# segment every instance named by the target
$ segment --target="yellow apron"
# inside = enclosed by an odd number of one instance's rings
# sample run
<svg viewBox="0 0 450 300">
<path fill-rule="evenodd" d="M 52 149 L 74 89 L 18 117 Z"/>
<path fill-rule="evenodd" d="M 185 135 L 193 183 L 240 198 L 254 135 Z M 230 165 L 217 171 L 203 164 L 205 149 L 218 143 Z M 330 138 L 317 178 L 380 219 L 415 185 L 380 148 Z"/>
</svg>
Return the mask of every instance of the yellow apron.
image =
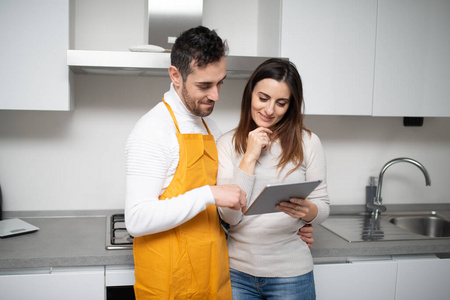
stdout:
<svg viewBox="0 0 450 300">
<path fill-rule="evenodd" d="M 134 288 L 137 299 L 217 299 L 221 300 L 232 299 L 226 238 L 220 224 L 218 214 L 215 205 L 208 205 L 206 209 L 190 220 L 175 228 L 163 232 L 135 238 L 133 249 L 135 265 L 135 276 L 136 282 Z M 215 141 L 206 124 L 202 119 L 209 135 L 195 134 L 181 134 L 174 113 L 168 104 L 164 102 L 168 109 L 176 126 L 179 149 L 179 163 L 173 179 L 159 200 L 162 201 L 182 194 L 195 188 L 207 185 L 215 185 L 218 166 L 217 151 Z"/>
</svg>

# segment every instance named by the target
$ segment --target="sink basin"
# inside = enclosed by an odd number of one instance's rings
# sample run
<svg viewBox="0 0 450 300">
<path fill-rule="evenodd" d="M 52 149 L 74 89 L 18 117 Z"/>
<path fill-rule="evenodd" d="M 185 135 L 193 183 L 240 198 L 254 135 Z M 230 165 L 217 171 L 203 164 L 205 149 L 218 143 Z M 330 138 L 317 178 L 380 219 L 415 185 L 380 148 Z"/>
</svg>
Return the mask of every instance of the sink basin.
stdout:
<svg viewBox="0 0 450 300">
<path fill-rule="evenodd" d="M 353 242 L 386 241 L 423 240 L 444 239 L 450 239 L 450 210 L 446 206 L 445 209 L 435 210 L 404 210 L 388 211 L 380 215 L 378 219 L 374 219 L 371 213 L 363 212 L 354 212 L 348 213 L 344 212 L 332 214 L 320 225 L 351 243 Z"/>
<path fill-rule="evenodd" d="M 435 215 L 420 215 L 418 216 L 399 216 L 391 218 L 389 222 L 403 229 L 422 235 L 430 237 L 450 237 L 450 221 L 447 220 Z"/>
</svg>

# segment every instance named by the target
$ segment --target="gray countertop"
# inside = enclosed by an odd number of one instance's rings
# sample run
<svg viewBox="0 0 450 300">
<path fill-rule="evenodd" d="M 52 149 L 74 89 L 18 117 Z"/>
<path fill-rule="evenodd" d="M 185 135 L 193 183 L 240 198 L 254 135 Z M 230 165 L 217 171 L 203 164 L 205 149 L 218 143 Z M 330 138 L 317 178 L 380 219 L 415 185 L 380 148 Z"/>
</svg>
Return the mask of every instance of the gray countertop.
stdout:
<svg viewBox="0 0 450 300">
<path fill-rule="evenodd" d="M 13 215 L 29 223 L 39 227 L 39 231 L 32 233 L 8 238 L 0 239 L 0 270 L 7 270 L 21 268 L 36 268 L 59 267 L 113 265 L 133 265 L 133 255 L 132 250 L 105 250 L 106 218 L 109 212 L 83 214 L 77 211 L 74 217 L 61 214 L 50 216 L 37 212 L 33 217 L 21 215 Z M 338 257 L 375 256 L 415 254 L 423 254 L 450 253 L 450 239 L 395 241 L 377 241 L 350 243 L 320 225 L 315 227 L 314 236 L 315 241 L 312 249 L 312 253 L 315 260 Z M 332 208 L 332 213 L 339 213 L 343 211 L 349 213 L 360 210 L 361 206 L 341 206 Z M 418 209 L 431 208 L 429 205 L 416 207 Z M 397 207 L 388 207 L 388 209 L 402 209 L 402 205 Z M 439 205 L 448 209 L 450 205 Z"/>
<path fill-rule="evenodd" d="M 0 269 L 28 268 L 74 266 L 118 265 L 122 264 L 133 264 L 133 256 L 131 250 L 119 250 L 113 251 L 105 249 L 106 220 L 106 216 L 80 216 L 78 217 L 52 217 L 20 218 L 23 220 L 40 228 L 37 232 L 6 238 L 0 240 Z"/>
</svg>

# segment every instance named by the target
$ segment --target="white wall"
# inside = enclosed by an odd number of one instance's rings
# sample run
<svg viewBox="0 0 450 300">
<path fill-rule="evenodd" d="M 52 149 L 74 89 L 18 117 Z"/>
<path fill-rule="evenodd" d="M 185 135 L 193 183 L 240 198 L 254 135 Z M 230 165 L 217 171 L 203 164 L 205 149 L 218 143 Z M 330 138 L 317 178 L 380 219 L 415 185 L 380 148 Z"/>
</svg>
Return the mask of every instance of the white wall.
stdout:
<svg viewBox="0 0 450 300">
<path fill-rule="evenodd" d="M 67 112 L 0 111 L 0 181 L 4 196 L 4 209 L 8 211 L 22 210 L 121 209 L 124 205 L 124 147 L 127 136 L 138 119 L 142 115 L 159 101 L 169 85 L 169 78 L 76 75 L 76 110 Z M 408 164 L 397 164 L 389 168 L 386 173 L 383 193 L 384 203 L 448 203 L 448 171 L 450 167 L 450 118 L 426 118 L 423 127 L 413 128 L 403 127 L 401 118 L 344 117 L 325 116 L 307 116 L 306 123 L 322 140 L 327 157 L 329 189 L 332 204 L 364 204 L 364 188 L 369 176 L 377 175 L 383 164 L 392 158 L 406 156 L 417 159 L 427 167 L 432 179 L 432 187 L 425 187 L 423 175 L 416 167 Z M 226 80 L 220 99 L 212 116 L 224 131 L 232 128 L 237 122 L 239 115 L 240 92 L 245 84 L 244 80 Z"/>
<path fill-rule="evenodd" d="M 74 0 L 75 16 L 75 49 L 94 50 L 128 51 L 129 46 L 145 44 L 148 38 L 147 19 L 147 0 L 135 0 L 131 1 L 115 0 Z"/>
<path fill-rule="evenodd" d="M 215 30 L 220 36 L 229 43 L 229 55 L 241 55 L 248 56 L 255 55 L 257 51 L 258 0 L 245 0 L 247 1 L 233 0 L 226 1 L 220 0 L 204 0 L 203 15 L 203 25 Z"/>
<path fill-rule="evenodd" d="M 0 111 L 0 182 L 3 192 L 3 207 L 5 211 L 28 210 L 47 210 L 120 209 L 124 207 L 124 147 L 126 138 L 139 117 L 157 103 L 169 86 L 169 78 L 76 75 L 75 80 L 75 111 L 69 112 Z M 426 166 L 431 176 L 432 187 L 425 187 L 424 178 L 418 168 L 408 164 L 397 164 L 387 169 L 382 196 L 386 204 L 399 203 L 450 203 L 448 196 L 448 171 L 450 167 L 450 118 L 426 118 L 423 127 L 411 128 L 402 127 L 402 118 L 307 116 L 306 121 L 308 127 L 318 134 L 323 143 L 327 158 L 329 190 L 332 204 L 363 204 L 365 187 L 369 176 L 376 176 L 384 163 L 395 157 L 406 156 L 417 159 Z M 120 1 L 103 1 L 76 0 L 76 49 L 126 50 L 129 45 L 144 42 L 144 31 L 140 15 L 147 5 L 145 0 L 133 1 L 134 5 Z M 213 117 L 224 131 L 233 128 L 239 117 L 239 103 L 245 80 L 226 80 Z M 100 4 L 109 5 L 106 9 Z"/>
</svg>

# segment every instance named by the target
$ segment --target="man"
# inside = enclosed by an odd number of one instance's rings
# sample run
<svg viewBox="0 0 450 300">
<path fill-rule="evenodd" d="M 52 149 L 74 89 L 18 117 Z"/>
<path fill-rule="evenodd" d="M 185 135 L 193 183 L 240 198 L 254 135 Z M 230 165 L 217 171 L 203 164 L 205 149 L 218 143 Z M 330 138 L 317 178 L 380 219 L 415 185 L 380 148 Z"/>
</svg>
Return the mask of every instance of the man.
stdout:
<svg viewBox="0 0 450 300">
<path fill-rule="evenodd" d="M 135 263 L 135 293 L 137 299 L 231 299 L 228 257 L 225 236 L 219 221 L 216 206 L 243 209 L 247 202 L 245 193 L 236 185 L 215 185 L 218 164 L 215 141 L 220 135 L 220 131 L 214 122 L 206 117 L 211 113 L 226 75 L 226 58 L 227 46 L 213 30 L 200 26 L 186 31 L 178 37 L 172 49 L 169 73 L 172 82 L 169 91 L 165 93 L 163 100 L 139 120 L 129 137 L 126 148 L 127 173 L 125 214 L 127 230 L 135 237 L 133 250 Z M 306 232 L 305 239 L 312 241 L 311 234 Z"/>
<path fill-rule="evenodd" d="M 216 185 L 217 155 L 215 140 L 220 134 L 218 127 L 210 120 L 202 119 L 211 113 L 226 75 L 226 58 L 227 46 L 215 32 L 201 26 L 186 31 L 176 41 L 172 49 L 169 73 L 172 83 L 170 89 L 159 104 L 139 120 L 127 141 L 127 176 L 125 213 L 127 229 L 135 237 L 134 250 L 136 284 L 135 291 L 137 299 L 231 299 L 231 288 L 229 280 L 228 258 L 225 235 L 220 225 L 216 206 L 240 209 L 246 205 L 246 194 L 236 185 Z"/>
</svg>

